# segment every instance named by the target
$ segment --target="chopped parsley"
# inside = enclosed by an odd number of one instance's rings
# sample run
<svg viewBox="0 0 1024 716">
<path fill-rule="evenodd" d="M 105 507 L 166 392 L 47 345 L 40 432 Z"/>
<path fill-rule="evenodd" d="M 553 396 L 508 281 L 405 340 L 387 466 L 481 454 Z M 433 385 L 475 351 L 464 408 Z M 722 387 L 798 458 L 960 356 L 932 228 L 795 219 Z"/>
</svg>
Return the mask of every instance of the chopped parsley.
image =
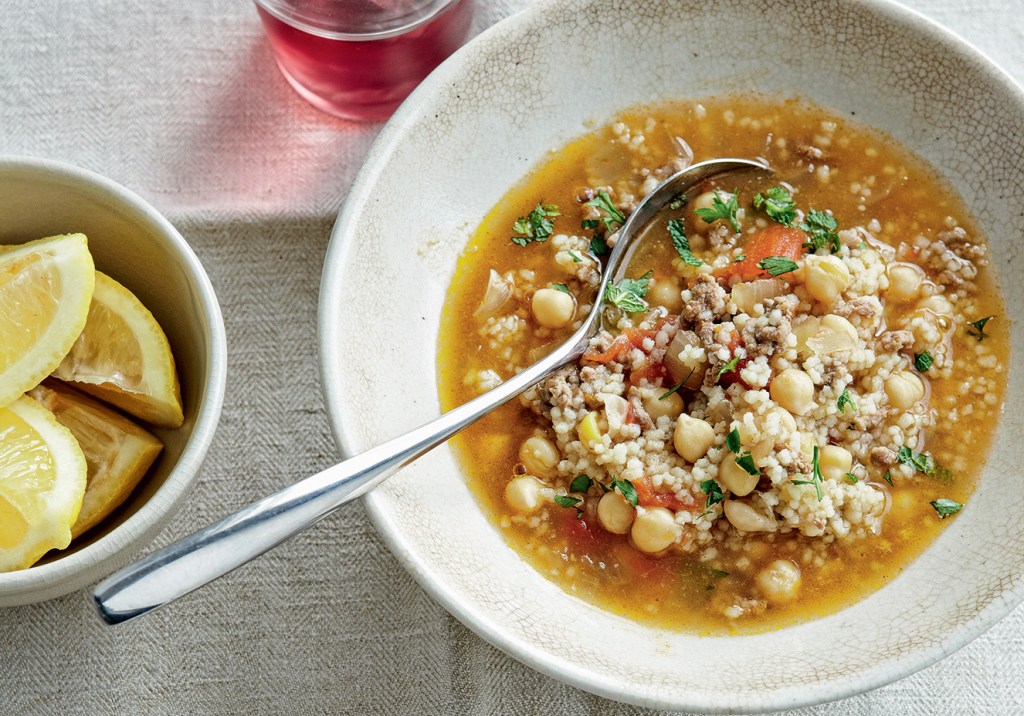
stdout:
<svg viewBox="0 0 1024 716">
<path fill-rule="evenodd" d="M 734 258 L 732 262 L 737 262 L 737 263 L 745 260 L 746 259 L 746 255 L 744 254 L 740 254 Z"/>
<path fill-rule="evenodd" d="M 822 248 L 827 247 L 834 253 L 838 253 L 840 249 L 840 241 L 836 232 L 838 225 L 836 219 L 831 215 L 823 211 L 811 210 L 807 215 L 805 221 L 798 227 L 807 232 L 809 239 L 803 246 L 813 253 Z"/>
<path fill-rule="evenodd" d="M 684 264 L 692 266 L 700 266 L 704 263 L 692 254 L 690 247 L 689 242 L 685 234 L 683 221 L 679 219 L 672 219 L 668 221 L 668 231 L 678 255 Z"/>
<path fill-rule="evenodd" d="M 814 485 L 818 501 L 821 502 L 824 496 L 822 487 L 824 479 L 820 470 L 819 457 L 819 449 L 817 445 L 813 446 L 812 466 L 812 475 L 810 480 L 790 480 L 794 485 Z"/>
<path fill-rule="evenodd" d="M 707 479 L 700 483 L 701 490 L 707 495 L 706 506 L 708 508 L 724 500 L 724 494 L 720 485 L 713 479 Z"/>
<path fill-rule="evenodd" d="M 914 361 L 915 366 L 919 372 L 927 372 L 930 367 L 934 364 L 934 358 L 927 349 L 925 352 L 915 354 Z"/>
<path fill-rule="evenodd" d="M 951 499 L 945 498 L 940 498 L 929 503 L 936 511 L 940 519 L 944 519 L 949 516 L 958 512 L 962 509 L 963 505 Z"/>
<path fill-rule="evenodd" d="M 726 445 L 729 451 L 736 454 L 740 453 L 741 449 L 740 435 L 739 434 L 738 429 L 734 428 L 726 437 Z"/>
<path fill-rule="evenodd" d="M 550 287 L 558 291 L 562 292 L 566 294 L 571 294 L 566 284 L 562 283 L 551 283 Z"/>
<path fill-rule="evenodd" d="M 847 389 L 844 389 L 837 401 L 837 408 L 840 413 L 844 413 L 848 407 L 855 411 L 857 410 L 857 406 Z"/>
<path fill-rule="evenodd" d="M 787 227 L 791 226 L 796 217 L 796 204 L 788 190 L 781 186 L 777 186 L 769 188 L 764 195 L 759 193 L 755 195 L 753 202 L 755 208 L 764 211 L 770 218 Z"/>
<path fill-rule="evenodd" d="M 589 251 L 596 256 L 603 256 L 609 253 L 609 247 L 603 235 L 596 235 L 590 240 Z"/>
<path fill-rule="evenodd" d="M 593 481 L 587 474 L 580 474 L 572 480 L 569 487 L 570 492 L 579 493 L 585 493 L 589 490 L 593 483 Z"/>
<path fill-rule="evenodd" d="M 740 358 L 738 356 L 734 356 L 720 368 L 716 376 L 716 380 L 721 378 L 725 374 L 735 371 L 737 369 Z"/>
<path fill-rule="evenodd" d="M 890 470 L 886 470 L 882 477 L 890 486 L 895 486 L 892 479 Z"/>
<path fill-rule="evenodd" d="M 573 497 L 571 496 L 555 495 L 554 500 L 557 504 L 564 508 L 568 508 L 575 507 L 583 501 L 579 498 Z"/>
<path fill-rule="evenodd" d="M 987 323 L 995 317 L 993 316 L 988 316 L 973 322 L 969 322 L 967 332 L 971 336 L 976 338 L 980 342 L 990 335 L 984 332 L 984 329 Z"/>
<path fill-rule="evenodd" d="M 849 472 L 844 475 L 845 476 L 851 484 L 857 484 L 859 480 L 858 479 L 855 475 Z"/>
<path fill-rule="evenodd" d="M 659 400 L 663 400 L 667 398 L 671 395 L 679 390 L 689 379 L 693 374 L 696 368 L 691 368 L 689 374 L 681 381 L 659 397 Z"/>
<path fill-rule="evenodd" d="M 649 290 L 650 280 L 653 275 L 653 270 L 650 270 L 638 279 L 624 278 L 616 284 L 612 283 L 606 287 L 604 297 L 606 301 L 628 313 L 635 313 L 645 311 L 648 305 L 644 298 Z"/>
<path fill-rule="evenodd" d="M 735 190 L 729 197 L 727 201 L 723 201 L 721 197 L 717 191 L 713 193 L 713 203 L 711 207 L 696 209 L 695 213 L 706 222 L 710 224 L 718 220 L 726 220 L 730 225 L 735 233 L 740 233 L 741 229 L 737 217 L 737 213 L 739 209 L 738 198 L 738 190 Z"/>
<path fill-rule="evenodd" d="M 901 463 L 910 466 L 922 474 L 929 475 L 935 467 L 935 463 L 932 457 L 926 453 L 919 453 L 906 446 L 901 446 L 897 452 L 897 460 Z"/>
<path fill-rule="evenodd" d="M 513 231 L 521 235 L 512 237 L 512 242 L 524 247 L 531 242 L 544 242 L 553 233 L 554 227 L 551 219 L 560 215 L 558 207 L 552 204 L 539 203 L 527 216 L 520 216 L 513 225 Z"/>
<path fill-rule="evenodd" d="M 669 209 L 674 210 L 678 210 L 682 208 L 685 204 L 687 200 L 685 193 L 678 193 L 672 197 L 668 205 Z"/>
<path fill-rule="evenodd" d="M 625 215 L 613 204 L 607 192 L 602 189 L 595 198 L 590 201 L 586 202 L 586 206 L 594 207 L 603 213 L 601 220 L 608 231 L 612 231 L 621 226 L 625 223 L 626 219 Z M 585 228 L 596 228 L 596 224 L 591 223 L 592 219 Z"/>
<path fill-rule="evenodd" d="M 735 462 L 739 466 L 751 476 L 758 476 L 762 474 L 759 468 L 758 468 L 750 451 L 746 451 L 735 458 Z"/>
<path fill-rule="evenodd" d="M 620 493 L 629 503 L 635 507 L 638 505 L 638 496 L 636 490 L 631 481 L 615 479 L 612 482 L 612 489 L 618 489 Z"/>
<path fill-rule="evenodd" d="M 798 266 L 795 262 L 785 257 L 777 256 L 769 256 L 758 261 L 757 267 L 767 271 L 770 276 L 774 277 L 797 270 Z"/>
</svg>

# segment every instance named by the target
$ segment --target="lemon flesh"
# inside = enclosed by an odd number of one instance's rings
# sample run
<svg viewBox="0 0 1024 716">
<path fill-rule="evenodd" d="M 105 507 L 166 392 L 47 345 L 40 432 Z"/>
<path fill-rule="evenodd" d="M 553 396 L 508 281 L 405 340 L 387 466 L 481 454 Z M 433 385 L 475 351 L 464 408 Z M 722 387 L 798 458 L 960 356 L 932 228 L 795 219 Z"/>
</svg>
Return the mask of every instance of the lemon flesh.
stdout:
<svg viewBox="0 0 1024 716">
<path fill-rule="evenodd" d="M 163 449 L 160 440 L 116 411 L 57 381 L 50 379 L 29 391 L 29 395 L 51 411 L 59 422 L 71 431 L 83 451 L 87 466 L 87 482 L 80 513 L 71 528 L 72 537 L 76 538 L 100 522 L 125 501 Z"/>
<path fill-rule="evenodd" d="M 94 267 L 84 234 L 73 234 L 52 237 L 24 244 L 0 248 L 0 407 L 8 405 L 39 382 L 59 365 L 85 326 L 94 285 Z"/>
<path fill-rule="evenodd" d="M 128 289 L 109 277 L 97 271 L 95 275 L 95 288 L 84 329 L 52 375 L 157 427 L 176 428 L 184 422 L 179 384 L 174 359 L 166 336 L 152 314 Z"/>
<path fill-rule="evenodd" d="M 0 408 L 0 573 L 30 567 L 49 550 L 66 548 L 72 539 L 71 526 L 77 519 L 85 490 L 87 468 L 84 454 L 70 431 L 58 423 L 53 414 L 33 399 L 22 396 L 5 408 Z"/>
</svg>

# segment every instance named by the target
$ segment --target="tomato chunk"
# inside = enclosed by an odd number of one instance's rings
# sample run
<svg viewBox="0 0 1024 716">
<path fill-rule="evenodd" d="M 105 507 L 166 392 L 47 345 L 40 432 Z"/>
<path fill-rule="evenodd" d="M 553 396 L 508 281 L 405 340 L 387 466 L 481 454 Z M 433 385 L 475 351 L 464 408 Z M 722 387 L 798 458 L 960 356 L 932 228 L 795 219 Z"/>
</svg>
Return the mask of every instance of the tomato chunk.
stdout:
<svg viewBox="0 0 1024 716">
<path fill-rule="evenodd" d="M 646 507 L 654 507 L 658 506 L 667 508 L 674 511 L 679 511 L 685 508 L 683 504 L 674 493 L 655 490 L 649 479 L 645 477 L 632 481 L 636 491 L 639 505 Z"/>
<path fill-rule="evenodd" d="M 757 265 L 764 258 L 775 256 L 796 260 L 803 254 L 803 245 L 808 239 L 806 233 L 798 228 L 784 226 L 780 224 L 773 224 L 751 236 L 746 242 L 743 252 L 745 258 L 728 266 L 716 275 L 726 278 L 736 276 L 743 280 L 750 280 L 769 277 L 768 272 Z"/>
</svg>

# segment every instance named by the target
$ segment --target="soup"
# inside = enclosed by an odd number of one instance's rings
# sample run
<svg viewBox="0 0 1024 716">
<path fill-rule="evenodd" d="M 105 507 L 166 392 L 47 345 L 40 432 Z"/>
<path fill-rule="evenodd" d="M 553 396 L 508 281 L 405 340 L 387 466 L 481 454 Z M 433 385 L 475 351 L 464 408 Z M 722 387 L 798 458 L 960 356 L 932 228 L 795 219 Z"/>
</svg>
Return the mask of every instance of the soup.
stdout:
<svg viewBox="0 0 1024 716">
<path fill-rule="evenodd" d="M 933 541 L 969 502 L 1001 411 L 1009 357 L 1003 305 L 982 236 L 955 193 L 926 164 L 882 134 L 805 102 L 726 97 L 637 108 L 555 152 L 490 211 L 460 259 L 444 311 L 439 347 L 441 401 L 447 410 L 499 384 L 571 334 L 597 301 L 603 302 L 602 329 L 579 364 L 567 367 L 464 432 L 454 443 L 473 490 L 512 548 L 561 588 L 614 613 L 664 627 L 710 633 L 748 632 L 774 628 L 831 613 L 879 588 Z M 598 296 L 602 258 L 637 201 L 670 174 L 695 161 L 721 156 L 764 157 L 774 172 L 723 174 L 677 199 L 647 226 L 623 279 Z"/>
</svg>

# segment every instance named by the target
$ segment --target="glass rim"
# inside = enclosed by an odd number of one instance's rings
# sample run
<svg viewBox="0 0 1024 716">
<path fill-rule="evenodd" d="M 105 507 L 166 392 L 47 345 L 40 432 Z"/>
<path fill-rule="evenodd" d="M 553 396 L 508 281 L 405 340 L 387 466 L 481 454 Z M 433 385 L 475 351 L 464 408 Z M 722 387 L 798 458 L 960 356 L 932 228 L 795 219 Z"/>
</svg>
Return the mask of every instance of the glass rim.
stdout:
<svg viewBox="0 0 1024 716">
<path fill-rule="evenodd" d="M 414 30 L 428 23 L 457 3 L 470 0 L 445 0 L 436 4 L 428 13 L 414 21 L 390 29 L 366 32 L 348 32 L 332 30 L 314 25 L 303 19 L 292 16 L 283 10 L 280 2 L 273 0 L 254 0 L 256 5 L 282 22 L 296 29 L 325 39 L 351 41 L 370 41 L 390 38 L 402 35 Z"/>
</svg>

